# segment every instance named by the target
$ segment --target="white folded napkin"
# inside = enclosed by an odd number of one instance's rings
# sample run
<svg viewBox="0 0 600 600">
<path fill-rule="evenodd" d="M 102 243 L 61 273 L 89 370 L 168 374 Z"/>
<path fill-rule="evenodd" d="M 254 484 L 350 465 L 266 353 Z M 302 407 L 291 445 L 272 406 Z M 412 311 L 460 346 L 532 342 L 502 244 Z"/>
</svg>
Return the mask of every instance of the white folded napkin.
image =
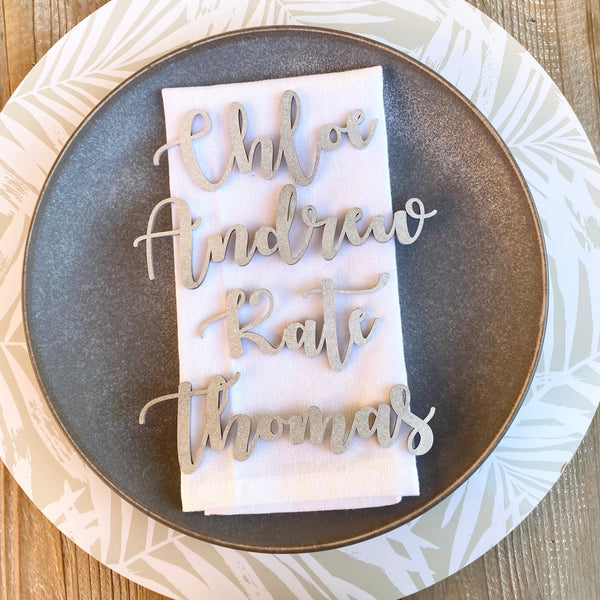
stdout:
<svg viewBox="0 0 600 600">
<path fill-rule="evenodd" d="M 395 242 L 379 243 L 371 239 L 358 248 L 345 241 L 338 255 L 328 262 L 320 254 L 321 233 L 315 233 L 308 251 L 296 265 L 286 265 L 279 256 L 255 256 L 247 266 L 238 266 L 229 253 L 224 262 L 210 265 L 207 277 L 197 289 L 187 290 L 176 277 L 180 380 L 191 382 L 193 389 L 205 389 L 211 376 L 219 374 L 229 379 L 239 371 L 239 380 L 230 388 L 222 422 L 239 412 L 254 417 L 267 414 L 282 415 L 303 414 L 311 406 L 318 406 L 324 415 L 339 411 L 347 416 L 348 429 L 358 407 L 388 402 L 391 386 L 406 382 L 395 258 Z M 314 204 L 319 217 L 342 216 L 352 207 L 362 207 L 366 217 L 385 214 L 388 227 L 392 216 L 381 67 L 354 71 L 256 82 L 163 90 L 167 141 L 177 141 L 180 121 L 188 111 L 201 110 L 211 115 L 212 131 L 195 142 L 194 153 L 206 176 L 216 181 L 224 170 L 229 153 L 225 116 L 231 102 L 240 102 L 247 112 L 246 148 L 259 134 L 268 136 L 279 146 L 279 102 L 286 89 L 298 93 L 302 111 L 294 138 L 297 154 L 305 172 L 310 172 L 315 158 L 317 130 L 330 122 L 343 126 L 351 110 L 362 109 L 366 115 L 360 131 L 366 131 L 373 119 L 379 119 L 372 141 L 362 150 L 352 146 L 345 135 L 339 149 L 323 152 L 314 182 L 305 187 L 298 185 L 295 229 L 302 236 L 301 209 Z M 259 440 L 249 459 L 236 462 L 231 441 L 222 452 L 207 447 L 195 472 L 181 475 L 182 510 L 219 514 L 279 512 L 369 507 L 397 503 L 403 495 L 419 494 L 415 458 L 407 451 L 405 438 L 383 449 L 374 437 L 365 440 L 356 437 L 344 454 L 333 455 L 327 443 L 292 445 L 287 437 L 274 441 Z M 199 324 L 224 311 L 227 290 L 243 288 L 248 296 L 257 289 L 269 289 L 274 299 L 274 313 L 256 330 L 277 346 L 285 324 L 310 318 L 322 322 L 322 297 L 317 293 L 303 299 L 303 291 L 320 287 L 323 278 L 332 278 L 336 289 L 367 289 L 375 285 L 381 273 L 389 273 L 390 280 L 383 289 L 371 294 L 335 296 L 339 338 L 346 340 L 349 311 L 362 306 L 367 314 L 365 325 L 378 317 L 379 323 L 371 341 L 353 350 L 347 366 L 338 373 L 331 369 L 325 351 L 311 359 L 302 351 L 285 348 L 274 357 L 264 354 L 251 342 L 243 341 L 243 357 L 232 359 L 223 318 L 209 325 L 201 339 Z M 193 217 L 203 217 L 194 233 L 195 272 L 204 256 L 203 244 L 211 233 L 224 233 L 229 226 L 243 223 L 251 233 L 265 223 L 274 226 L 277 198 L 283 185 L 294 182 L 284 163 L 272 181 L 261 177 L 257 159 L 252 173 L 242 174 L 235 166 L 225 183 L 216 191 L 203 191 L 187 175 L 178 146 L 169 149 L 170 194 L 189 203 Z M 192 405 L 192 447 L 197 449 L 202 434 L 204 398 L 195 398 Z M 265 298 L 255 307 L 245 311 L 246 318 L 264 313 Z"/>
</svg>

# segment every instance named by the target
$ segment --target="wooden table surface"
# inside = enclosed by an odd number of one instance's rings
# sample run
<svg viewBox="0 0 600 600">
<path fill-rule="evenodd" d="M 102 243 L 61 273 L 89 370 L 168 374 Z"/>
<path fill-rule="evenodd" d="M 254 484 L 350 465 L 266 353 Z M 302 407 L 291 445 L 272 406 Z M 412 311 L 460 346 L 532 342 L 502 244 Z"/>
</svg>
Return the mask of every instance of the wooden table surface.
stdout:
<svg viewBox="0 0 600 600">
<path fill-rule="evenodd" d="M 597 600 L 600 595 L 600 419 L 597 415 L 579 450 L 555 487 L 526 520 L 494 549 L 453 576 L 410 597 L 414 600 L 517 599 Z M 0 464 L 0 600 L 56 599 L 79 600 L 156 600 L 164 597 L 139 586 L 116 574 L 87 555 L 57 530 L 26 497 L 4 466 Z M 519 40 L 545 68 L 571 104 L 590 138 L 596 152 L 600 157 L 600 0 L 468 0 Z M 103 4 L 106 0 L 1 0 L 0 5 L 0 106 L 4 106 L 11 93 L 36 62 L 67 31 Z"/>
</svg>

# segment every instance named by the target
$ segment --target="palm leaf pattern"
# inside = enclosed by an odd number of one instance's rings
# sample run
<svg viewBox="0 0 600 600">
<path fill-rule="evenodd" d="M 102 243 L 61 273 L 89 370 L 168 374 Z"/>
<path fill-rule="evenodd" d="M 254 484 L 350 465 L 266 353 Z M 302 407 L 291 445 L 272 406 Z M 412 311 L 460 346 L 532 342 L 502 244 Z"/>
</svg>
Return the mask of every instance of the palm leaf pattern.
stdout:
<svg viewBox="0 0 600 600">
<path fill-rule="evenodd" d="M 254 0 L 244 3 L 227 0 L 112 0 L 57 43 L 25 79 L 0 115 L 0 390 L 3 418 L 0 422 L 0 454 L 25 491 L 57 526 L 86 550 L 122 574 L 171 597 L 391 599 L 420 590 L 466 565 L 490 548 L 523 519 L 548 491 L 584 436 L 597 406 L 594 397 L 600 383 L 600 321 L 592 308 L 600 305 L 600 281 L 595 276 L 600 259 L 600 167 L 580 126 L 560 92 L 530 56 L 491 21 L 461 0 L 369 0 L 331 1 Z M 21 313 L 20 280 L 27 231 L 40 189 L 61 147 L 94 106 L 128 76 L 169 51 L 216 33 L 263 25 L 321 26 L 357 33 L 406 52 L 439 73 L 475 103 L 504 139 L 528 182 L 544 230 L 549 272 L 549 325 L 538 368 L 519 414 L 495 451 L 466 483 L 426 514 L 385 535 L 343 548 L 314 554 L 286 555 L 253 554 L 210 545 L 173 531 L 139 512 L 107 488 L 83 463 L 57 425 L 41 395 L 27 353 Z"/>
</svg>

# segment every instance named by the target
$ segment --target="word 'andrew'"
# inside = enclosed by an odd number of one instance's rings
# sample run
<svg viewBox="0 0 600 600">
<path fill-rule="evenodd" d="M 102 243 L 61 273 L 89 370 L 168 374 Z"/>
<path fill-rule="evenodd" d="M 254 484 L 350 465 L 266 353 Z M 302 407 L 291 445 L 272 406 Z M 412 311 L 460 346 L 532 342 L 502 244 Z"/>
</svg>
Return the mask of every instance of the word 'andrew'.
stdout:
<svg viewBox="0 0 600 600">
<path fill-rule="evenodd" d="M 312 444 L 322 444 L 330 425 L 330 449 L 335 454 L 343 454 L 356 434 L 364 440 L 376 434 L 378 444 L 387 449 L 398 439 L 403 421 L 412 430 L 408 436 L 408 451 L 415 455 L 422 455 L 429 451 L 433 444 L 433 433 L 428 424 L 435 412 L 433 406 L 424 420 L 410 412 L 410 393 L 408 387 L 401 385 L 392 386 L 389 396 L 390 402 L 379 404 L 376 408 L 365 405 L 355 412 L 348 432 L 346 418 L 342 413 L 331 413 L 324 417 L 320 409 L 314 406 L 309 407 L 303 414 L 294 414 L 288 417 L 270 414 L 260 416 L 253 421 L 249 415 L 237 414 L 231 417 L 223 430 L 222 417 L 228 398 L 228 389 L 235 384 L 239 377 L 237 372 L 229 381 L 219 374 L 211 377 L 206 389 L 193 391 L 190 382 L 180 382 L 178 393 L 154 398 L 142 408 L 139 417 L 140 424 L 144 424 L 148 410 L 153 406 L 167 400 L 178 399 L 177 438 L 179 465 L 183 473 L 190 474 L 196 469 L 207 446 L 214 450 L 223 450 L 235 424 L 235 435 L 233 439 L 233 452 L 235 460 L 244 461 L 251 455 L 259 439 L 274 441 L 282 438 L 287 427 L 290 442 L 295 445 L 303 443 L 307 437 Z M 193 453 L 190 438 L 190 411 L 191 397 L 205 396 L 205 424 L 199 448 Z"/>
<path fill-rule="evenodd" d="M 297 196 L 295 187 L 287 183 L 280 191 L 276 207 L 275 226 L 263 225 L 256 230 L 252 239 L 246 227 L 242 224 L 231 225 L 223 234 L 210 235 L 207 239 L 204 256 L 198 277 L 194 277 L 192 266 L 193 247 L 192 232 L 201 225 L 202 218 L 192 219 L 190 208 L 184 200 L 172 197 L 158 202 L 153 209 L 148 221 L 146 234 L 135 238 L 134 247 L 145 241 L 148 276 L 151 280 L 155 279 L 153 261 L 153 239 L 158 238 L 179 236 L 179 272 L 182 285 L 189 289 L 196 289 L 204 281 L 210 264 L 224 261 L 233 236 L 233 260 L 240 266 L 247 266 L 257 252 L 265 257 L 277 253 L 286 265 L 293 265 L 299 262 L 305 254 L 316 230 L 322 230 L 321 243 L 321 254 L 325 260 L 332 260 L 338 253 L 344 240 L 355 246 L 361 246 L 372 236 L 377 242 L 384 243 L 395 237 L 402 245 L 409 245 L 416 241 L 420 235 L 425 221 L 438 213 L 435 209 L 427 213 L 423 202 L 417 198 L 410 198 L 405 205 L 405 210 L 395 211 L 387 229 L 383 215 L 375 215 L 359 230 L 359 224 L 365 214 L 359 206 L 347 210 L 340 227 L 338 216 L 319 218 L 315 206 L 309 205 L 302 208 L 301 213 L 302 222 L 306 228 L 302 245 L 292 250 L 289 237 L 296 217 Z M 179 228 L 169 231 L 153 232 L 155 221 L 160 211 L 168 205 L 173 206 L 174 222 L 179 223 Z M 408 217 L 416 221 L 416 229 L 411 234 L 408 223 Z"/>
</svg>

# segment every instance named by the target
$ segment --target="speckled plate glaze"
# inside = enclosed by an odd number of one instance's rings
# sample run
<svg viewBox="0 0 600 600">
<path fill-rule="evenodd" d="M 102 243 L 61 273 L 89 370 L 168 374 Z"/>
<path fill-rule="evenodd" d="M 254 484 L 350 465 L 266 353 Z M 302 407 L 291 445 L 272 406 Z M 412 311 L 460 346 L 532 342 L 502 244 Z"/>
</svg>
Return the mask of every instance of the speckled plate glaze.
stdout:
<svg viewBox="0 0 600 600">
<path fill-rule="evenodd" d="M 175 529 L 198 538 L 236 548 L 273 552 L 305 551 L 335 547 L 379 534 L 408 521 L 440 500 L 462 483 L 493 449 L 515 414 L 533 373 L 544 328 L 546 285 L 544 250 L 532 202 L 515 162 L 490 125 L 458 91 L 417 61 L 379 44 L 341 33 L 303 28 L 266 28 L 221 36 L 179 50 L 136 74 L 97 107 L 69 141 L 48 178 L 35 214 L 26 257 L 24 285 L 25 315 L 30 348 L 45 395 L 61 425 L 89 464 L 118 492 L 140 509 Z M 397 259 L 408 371 L 414 405 L 436 406 L 434 450 L 418 460 L 422 495 L 382 509 L 277 515 L 219 517 L 181 512 L 174 415 L 169 410 L 152 434 L 136 422 L 140 408 L 149 399 L 177 388 L 178 372 L 174 290 L 171 276 L 150 283 L 146 277 L 144 253 L 133 248 L 132 240 L 145 231 L 148 216 L 156 201 L 169 196 L 167 166 L 152 167 L 152 153 L 165 141 L 160 89 L 169 86 L 204 85 L 353 69 L 378 64 L 384 65 L 386 113 L 394 210 L 408 197 L 418 196 L 439 213 L 414 247 L 397 247 Z M 172 269 L 171 243 L 155 246 L 162 273 Z"/>
</svg>

